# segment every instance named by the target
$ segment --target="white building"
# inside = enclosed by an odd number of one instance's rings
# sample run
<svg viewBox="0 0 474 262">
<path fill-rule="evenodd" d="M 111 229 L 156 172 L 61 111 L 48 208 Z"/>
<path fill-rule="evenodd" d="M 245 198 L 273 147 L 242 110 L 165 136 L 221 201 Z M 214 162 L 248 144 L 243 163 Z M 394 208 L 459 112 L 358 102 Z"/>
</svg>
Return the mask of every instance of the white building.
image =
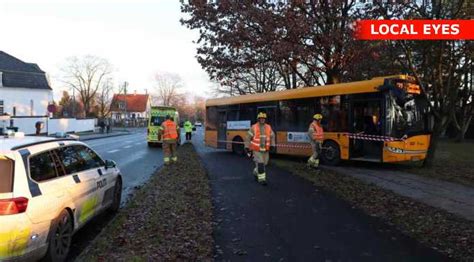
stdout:
<svg viewBox="0 0 474 262">
<path fill-rule="evenodd" d="M 4 52 L 0 51 L 0 115 L 7 114 L 18 117 L 45 116 L 48 114 L 47 108 L 49 103 L 53 100 L 53 94 L 45 73 L 37 64 L 27 63 L 20 60 Z"/>
</svg>

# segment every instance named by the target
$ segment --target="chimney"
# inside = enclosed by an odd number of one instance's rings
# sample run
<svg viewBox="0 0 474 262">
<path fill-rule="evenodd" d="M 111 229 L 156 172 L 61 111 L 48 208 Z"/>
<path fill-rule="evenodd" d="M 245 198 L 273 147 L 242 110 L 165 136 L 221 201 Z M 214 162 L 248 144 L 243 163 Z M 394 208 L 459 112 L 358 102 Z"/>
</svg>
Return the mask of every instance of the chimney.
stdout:
<svg viewBox="0 0 474 262">
<path fill-rule="evenodd" d="M 137 90 L 134 90 L 134 95 L 137 95 Z"/>
</svg>

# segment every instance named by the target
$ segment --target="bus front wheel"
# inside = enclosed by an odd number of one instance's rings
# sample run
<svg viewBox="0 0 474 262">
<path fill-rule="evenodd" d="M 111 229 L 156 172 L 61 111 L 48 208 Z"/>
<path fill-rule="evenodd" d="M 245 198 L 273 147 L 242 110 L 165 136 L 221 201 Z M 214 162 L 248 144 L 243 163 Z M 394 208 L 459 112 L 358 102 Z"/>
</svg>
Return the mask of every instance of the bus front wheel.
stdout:
<svg viewBox="0 0 474 262">
<path fill-rule="evenodd" d="M 243 140 L 240 136 L 238 136 L 233 139 L 232 147 L 232 151 L 238 155 L 244 155 L 245 151 L 244 147 Z"/>
<path fill-rule="evenodd" d="M 327 141 L 323 143 L 323 148 L 321 158 L 322 158 L 322 162 L 327 165 L 334 166 L 339 164 L 341 159 L 340 158 L 340 150 L 339 146 L 336 142 L 332 141 Z"/>
</svg>

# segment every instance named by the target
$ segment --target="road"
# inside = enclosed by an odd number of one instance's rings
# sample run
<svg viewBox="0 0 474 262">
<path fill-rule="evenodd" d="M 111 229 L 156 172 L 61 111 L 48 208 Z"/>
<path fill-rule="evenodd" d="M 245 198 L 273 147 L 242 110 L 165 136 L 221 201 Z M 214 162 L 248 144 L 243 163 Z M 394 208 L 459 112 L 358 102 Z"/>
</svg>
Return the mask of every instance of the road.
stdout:
<svg viewBox="0 0 474 262">
<path fill-rule="evenodd" d="M 156 147 L 148 148 L 146 138 L 146 130 L 142 129 L 130 135 L 121 136 L 85 141 L 85 143 L 92 147 L 102 158 L 109 160 L 114 160 L 120 168 L 123 180 L 123 197 L 122 201 L 125 201 L 130 193 L 132 193 L 134 188 L 139 186 L 146 182 L 157 168 L 163 164 L 162 148 Z"/>
<path fill-rule="evenodd" d="M 162 149 L 158 147 L 150 148 L 147 146 L 146 135 L 146 130 L 142 129 L 128 135 L 83 141 L 90 146 L 103 158 L 109 160 L 114 160 L 120 168 L 123 180 L 122 205 L 129 198 L 135 188 L 140 186 L 147 181 L 150 177 L 163 163 Z M 70 261 L 75 259 L 111 220 L 114 216 L 107 213 L 104 213 L 92 221 L 74 235 L 71 251 L 67 260 Z"/>
<path fill-rule="evenodd" d="M 396 230 L 361 212 L 331 193 L 320 190 L 306 180 L 271 165 L 266 169 L 269 185 L 265 187 L 256 183 L 250 173 L 254 166 L 249 159 L 224 151 L 204 148 L 201 131 L 193 140 L 209 174 L 214 206 L 214 219 L 217 224 L 214 233 L 217 261 L 444 261 L 449 260 L 435 251 L 401 234 Z"/>
</svg>

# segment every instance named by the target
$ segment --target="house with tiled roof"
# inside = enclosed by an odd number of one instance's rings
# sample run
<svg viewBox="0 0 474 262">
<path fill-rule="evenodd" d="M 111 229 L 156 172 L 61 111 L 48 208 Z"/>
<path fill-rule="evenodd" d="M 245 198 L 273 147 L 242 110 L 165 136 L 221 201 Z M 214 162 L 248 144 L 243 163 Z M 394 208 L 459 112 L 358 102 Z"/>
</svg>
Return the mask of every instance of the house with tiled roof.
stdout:
<svg viewBox="0 0 474 262">
<path fill-rule="evenodd" d="M 144 119 L 149 117 L 151 106 L 151 102 L 149 94 L 114 94 L 112 101 L 110 110 L 113 120 L 121 120 L 128 119 L 126 120 L 137 119 Z"/>
<path fill-rule="evenodd" d="M 47 79 L 46 74 L 37 64 L 25 62 L 0 50 L 0 115 L 7 114 L 20 117 L 27 116 L 46 116 L 48 113 L 47 108 L 49 104 L 53 99 L 52 89 Z"/>
</svg>

